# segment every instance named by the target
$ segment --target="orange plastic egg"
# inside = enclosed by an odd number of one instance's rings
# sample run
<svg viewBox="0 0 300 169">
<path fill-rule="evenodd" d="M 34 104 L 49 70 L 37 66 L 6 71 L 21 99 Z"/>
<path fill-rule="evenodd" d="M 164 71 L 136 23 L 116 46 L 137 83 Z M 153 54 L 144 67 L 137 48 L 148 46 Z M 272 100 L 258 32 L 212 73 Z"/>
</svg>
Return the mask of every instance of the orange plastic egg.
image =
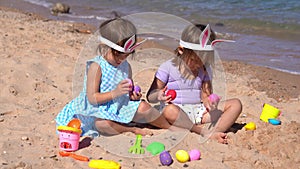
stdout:
<svg viewBox="0 0 300 169">
<path fill-rule="evenodd" d="M 76 119 L 73 119 L 69 122 L 67 126 L 70 127 L 78 129 L 80 129 L 81 125 L 81 121 L 79 119 L 75 118 Z"/>
</svg>

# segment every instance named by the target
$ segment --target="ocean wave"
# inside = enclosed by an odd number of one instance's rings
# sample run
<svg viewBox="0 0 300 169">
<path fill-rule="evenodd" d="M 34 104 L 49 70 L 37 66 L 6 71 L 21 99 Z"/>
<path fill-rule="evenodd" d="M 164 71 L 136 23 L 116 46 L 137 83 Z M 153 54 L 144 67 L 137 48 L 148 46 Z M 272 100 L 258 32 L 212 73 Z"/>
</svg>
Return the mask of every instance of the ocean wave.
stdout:
<svg viewBox="0 0 300 169">
<path fill-rule="evenodd" d="M 270 59 L 271 62 L 282 62 L 282 60 L 280 59 Z"/>
<path fill-rule="evenodd" d="M 58 15 L 61 16 L 73 18 L 82 19 L 94 19 L 97 17 L 93 15 L 84 16 L 82 15 L 68 14 L 59 13 Z"/>
<path fill-rule="evenodd" d="M 294 71 L 281 68 L 270 66 L 263 66 L 265 67 L 276 70 L 283 72 L 292 74 L 296 75 L 300 75 L 300 71 Z"/>
<path fill-rule="evenodd" d="M 24 1 L 35 5 L 42 6 L 48 8 L 52 7 L 53 5 L 53 3 L 48 2 L 41 0 L 22 0 Z"/>
<path fill-rule="evenodd" d="M 102 21 L 106 20 L 109 18 L 99 16 L 91 15 L 77 15 L 73 13 L 74 14 L 70 13 L 72 14 L 64 14 L 60 13 L 57 15 L 70 18 L 79 19 L 94 19 Z"/>
</svg>

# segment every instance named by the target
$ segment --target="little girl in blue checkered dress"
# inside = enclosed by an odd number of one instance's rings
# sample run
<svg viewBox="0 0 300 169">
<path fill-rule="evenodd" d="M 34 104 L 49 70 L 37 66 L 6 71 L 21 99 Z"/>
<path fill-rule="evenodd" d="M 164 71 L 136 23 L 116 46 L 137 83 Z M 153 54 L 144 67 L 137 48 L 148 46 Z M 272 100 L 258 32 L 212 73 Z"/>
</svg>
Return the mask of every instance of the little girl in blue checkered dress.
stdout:
<svg viewBox="0 0 300 169">
<path fill-rule="evenodd" d="M 100 134 L 107 135 L 113 135 L 125 132 L 131 132 L 144 135 L 151 134 L 150 130 L 134 127 L 127 125 L 129 122 L 149 123 L 160 128 L 169 128 L 170 124 L 166 120 L 160 113 L 146 102 L 139 100 L 142 96 L 140 92 L 137 93 L 132 91 L 131 70 L 130 64 L 126 60 L 129 55 L 133 53 L 135 48 L 144 42 L 136 43 L 136 27 L 128 20 L 120 18 L 115 18 L 102 23 L 100 27 L 100 40 L 99 51 L 101 55 L 87 61 L 86 68 L 86 73 L 84 79 L 84 86 L 82 92 L 74 99 L 65 106 L 56 118 L 57 125 L 66 125 L 74 118 L 80 119 L 81 123 L 82 135 L 95 137 Z"/>
</svg>

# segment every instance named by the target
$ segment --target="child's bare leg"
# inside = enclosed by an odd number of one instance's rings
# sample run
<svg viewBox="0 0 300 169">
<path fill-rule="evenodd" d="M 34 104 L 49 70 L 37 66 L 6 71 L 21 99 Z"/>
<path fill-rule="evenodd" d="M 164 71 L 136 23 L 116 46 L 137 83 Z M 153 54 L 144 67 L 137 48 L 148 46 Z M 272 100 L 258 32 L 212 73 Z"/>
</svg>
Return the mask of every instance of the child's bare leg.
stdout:
<svg viewBox="0 0 300 169">
<path fill-rule="evenodd" d="M 242 110 L 242 105 L 239 99 L 232 99 L 224 101 L 224 112 L 221 116 L 221 117 L 218 121 L 217 125 L 216 126 L 216 130 L 214 131 L 225 132 L 234 124 L 236 120 L 239 116 Z M 214 119 L 211 120 L 214 121 Z"/>
<path fill-rule="evenodd" d="M 227 143 L 227 136 L 225 132 L 232 126 L 240 114 L 242 110 L 242 105 L 240 101 L 241 100 L 235 99 L 229 99 L 231 100 L 227 100 L 221 104 L 224 104 L 224 113 L 220 112 L 222 111 L 217 110 L 208 114 L 205 114 L 203 118 L 203 123 L 206 123 L 211 122 L 216 123 L 216 127 L 214 131 L 211 134 L 210 138 L 214 139 L 221 143 Z"/>
<path fill-rule="evenodd" d="M 216 132 L 211 133 L 203 128 L 203 125 L 198 124 L 198 125 L 192 123 L 192 122 L 189 118 L 178 106 L 173 105 L 169 105 L 165 107 L 164 111 L 164 115 L 169 122 L 174 125 L 179 127 L 187 129 L 198 134 L 204 135 L 210 135 L 209 137 L 212 139 L 216 140 L 221 143 L 227 143 L 227 137 L 226 133 L 222 132 L 214 131 Z"/>
<path fill-rule="evenodd" d="M 152 132 L 146 129 L 142 129 L 134 127 L 125 126 L 121 124 L 109 120 L 97 119 L 95 121 L 95 126 L 99 133 L 103 134 L 104 135 L 115 135 L 126 132 L 131 132 L 136 134 L 140 134 L 144 136 L 145 135 L 152 135 Z"/>
<path fill-rule="evenodd" d="M 169 129 L 171 126 L 171 124 L 166 120 L 164 116 L 162 116 L 160 112 L 156 109 L 151 106 L 151 105 L 146 102 L 142 101 L 138 108 L 136 115 L 135 115 L 133 120 L 134 122 L 145 123 L 150 123 L 150 124 L 163 129 Z"/>
<path fill-rule="evenodd" d="M 201 125 L 196 125 L 192 123 L 192 122 L 186 114 L 186 113 L 182 111 L 179 107 L 173 104 L 170 104 L 166 106 L 163 111 L 163 114 L 168 121 L 169 123 L 173 124 L 173 125 L 181 128 L 191 130 L 189 131 L 194 132 L 201 135 L 202 127 Z"/>
</svg>

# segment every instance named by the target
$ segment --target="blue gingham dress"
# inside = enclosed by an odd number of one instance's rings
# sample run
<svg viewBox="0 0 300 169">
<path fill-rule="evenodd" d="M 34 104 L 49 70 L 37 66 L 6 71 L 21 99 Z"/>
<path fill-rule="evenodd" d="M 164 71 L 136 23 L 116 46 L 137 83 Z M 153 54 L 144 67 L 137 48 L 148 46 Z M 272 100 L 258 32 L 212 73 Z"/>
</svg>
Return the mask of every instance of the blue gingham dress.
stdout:
<svg viewBox="0 0 300 169">
<path fill-rule="evenodd" d="M 141 101 L 130 101 L 129 94 L 126 94 L 119 97 L 103 104 L 93 105 L 89 103 L 86 92 L 86 86 L 87 74 L 89 67 L 91 63 L 95 62 L 100 65 L 102 74 L 100 88 L 100 92 L 102 93 L 111 91 L 115 89 L 121 80 L 128 78 L 129 67 L 129 63 L 126 61 L 122 62 L 118 67 L 115 67 L 109 63 L 101 56 L 96 56 L 94 59 L 87 61 L 86 69 L 86 73 L 84 79 L 84 85 L 82 92 L 77 97 L 67 104 L 57 116 L 56 119 L 57 125 L 67 125 L 69 121 L 75 118 L 79 118 L 81 121 L 81 128 L 83 132 L 82 135 L 97 136 L 98 133 L 94 125 L 94 119 L 98 118 L 110 120 L 122 123 L 127 123 L 131 122 L 134 116 Z"/>
</svg>

